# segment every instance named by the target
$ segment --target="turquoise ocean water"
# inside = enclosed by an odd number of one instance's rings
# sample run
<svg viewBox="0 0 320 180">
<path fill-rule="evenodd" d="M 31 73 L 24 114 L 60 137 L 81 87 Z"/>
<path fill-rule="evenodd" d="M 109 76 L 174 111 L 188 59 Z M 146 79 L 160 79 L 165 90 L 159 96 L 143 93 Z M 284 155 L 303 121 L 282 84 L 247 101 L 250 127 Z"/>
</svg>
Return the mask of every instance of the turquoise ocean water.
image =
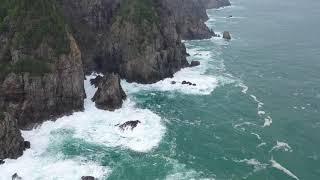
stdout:
<svg viewBox="0 0 320 180">
<path fill-rule="evenodd" d="M 312 0 L 267 0 L 234 0 L 231 7 L 208 11 L 210 19 L 206 24 L 218 33 L 229 30 L 233 38 L 230 42 L 217 37 L 207 40 L 185 42 L 190 54 L 189 60 L 199 60 L 202 64 L 198 67 L 185 69 L 177 73 L 173 79 L 169 79 L 150 85 L 143 85 L 121 82 L 129 98 L 122 109 L 112 112 L 97 110 L 88 98 L 85 103 L 85 111 L 60 119 L 55 122 L 48 122 L 33 131 L 23 132 L 24 137 L 31 141 L 32 147 L 19 160 L 8 160 L 5 165 L 0 166 L 0 180 L 6 180 L 15 172 L 29 180 L 58 179 L 78 179 L 83 175 L 93 175 L 102 179 L 119 180 L 188 179 L 206 179 L 227 180 L 231 179 L 270 180 L 288 180 L 292 179 L 315 180 L 320 179 L 320 45 L 319 36 L 320 30 L 320 1 Z M 131 132 L 121 132 L 114 125 L 125 121 L 137 119 L 142 120 L 142 125 Z M 86 91 L 89 97 L 93 95 L 95 89 L 86 81 Z M 183 79 L 197 84 L 196 88 L 180 84 Z M 172 86 L 172 80 L 179 82 Z"/>
</svg>

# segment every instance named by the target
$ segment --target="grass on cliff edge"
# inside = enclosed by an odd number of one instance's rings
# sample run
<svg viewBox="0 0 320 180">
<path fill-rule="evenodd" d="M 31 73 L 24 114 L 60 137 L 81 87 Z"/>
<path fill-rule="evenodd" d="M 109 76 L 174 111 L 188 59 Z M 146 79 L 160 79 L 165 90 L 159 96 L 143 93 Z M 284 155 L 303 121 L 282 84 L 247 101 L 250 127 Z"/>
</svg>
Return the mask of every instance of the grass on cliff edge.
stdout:
<svg viewBox="0 0 320 180">
<path fill-rule="evenodd" d="M 44 41 L 48 43 L 50 47 L 54 49 L 56 55 L 65 54 L 69 52 L 69 42 L 66 29 L 66 24 L 57 4 L 56 0 L 0 0 L 1 7 L 0 8 L 0 33 L 7 30 L 9 26 L 5 20 L 7 18 L 11 19 L 9 21 L 14 24 L 13 30 L 15 34 L 14 42 L 13 43 L 16 48 L 20 48 L 35 49 Z"/>
<path fill-rule="evenodd" d="M 22 50 L 27 54 L 27 57 L 33 57 L 34 50 L 38 48 L 41 43 L 46 43 L 54 50 L 56 58 L 60 55 L 69 53 L 70 49 L 69 41 L 67 33 L 66 24 L 57 4 L 57 0 L 0 0 L 0 34 L 5 33 L 14 35 L 10 39 L 10 48 Z M 51 72 L 52 70 L 49 60 L 40 57 L 34 58 L 28 58 L 20 59 L 16 64 L 10 64 L 10 56 L 6 56 L 5 59 L 0 59 L 0 79 L 4 77 L 10 72 L 21 73 L 29 72 L 32 75 L 36 76 Z"/>
<path fill-rule="evenodd" d="M 158 23 L 159 21 L 159 17 L 156 12 L 155 9 L 155 5 L 154 0 L 126 0 L 121 4 L 120 11 L 120 16 L 125 19 L 133 22 L 137 25 L 141 25 L 145 22 L 152 24 L 153 23 Z"/>
</svg>

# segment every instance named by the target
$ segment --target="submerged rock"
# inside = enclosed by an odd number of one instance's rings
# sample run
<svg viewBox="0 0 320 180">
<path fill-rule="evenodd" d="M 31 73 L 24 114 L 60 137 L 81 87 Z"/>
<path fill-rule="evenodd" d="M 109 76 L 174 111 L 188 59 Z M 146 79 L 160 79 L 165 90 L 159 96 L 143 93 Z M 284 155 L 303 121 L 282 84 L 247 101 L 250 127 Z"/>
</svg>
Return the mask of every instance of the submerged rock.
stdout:
<svg viewBox="0 0 320 180">
<path fill-rule="evenodd" d="M 121 107 L 123 103 L 123 100 L 126 99 L 126 95 L 122 88 L 120 83 L 120 79 L 119 75 L 115 74 L 106 74 L 102 79 L 98 86 L 98 90 L 97 91 L 92 99 L 94 101 L 97 108 L 105 110 L 110 110 L 112 111 Z"/>
<path fill-rule="evenodd" d="M 171 81 L 172 86 L 173 85 L 176 84 L 176 81 Z"/>
<path fill-rule="evenodd" d="M 92 176 L 83 176 L 82 175 L 81 180 L 95 180 L 97 179 Z"/>
<path fill-rule="evenodd" d="M 16 173 L 12 175 L 12 180 L 22 180 L 22 177 L 21 177 Z"/>
<path fill-rule="evenodd" d="M 120 125 L 119 126 L 120 129 L 123 130 L 127 129 L 129 126 L 131 129 L 132 130 L 137 127 L 138 124 L 141 123 L 139 120 L 134 120 L 136 121 L 128 121 Z"/>
<path fill-rule="evenodd" d="M 231 40 L 231 36 L 229 32 L 228 31 L 224 31 L 223 34 L 223 38 L 227 40 Z"/>
<path fill-rule="evenodd" d="M 200 64 L 200 62 L 198 61 L 191 61 L 190 67 L 193 67 L 201 65 Z"/>
</svg>

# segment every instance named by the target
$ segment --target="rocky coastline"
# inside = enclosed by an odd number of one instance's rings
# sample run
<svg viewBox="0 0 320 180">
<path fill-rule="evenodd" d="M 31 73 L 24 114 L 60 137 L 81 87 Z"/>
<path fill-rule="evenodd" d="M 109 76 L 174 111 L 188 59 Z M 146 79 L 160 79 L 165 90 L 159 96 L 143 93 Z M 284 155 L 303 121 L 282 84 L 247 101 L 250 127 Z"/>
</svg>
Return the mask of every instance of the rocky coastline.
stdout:
<svg viewBox="0 0 320 180">
<path fill-rule="evenodd" d="M 29 129 L 47 120 L 53 120 L 64 115 L 83 110 L 85 97 L 84 84 L 85 75 L 96 71 L 106 76 L 91 81 L 98 89 L 93 99 L 97 107 L 106 110 L 114 110 L 121 107 L 122 103 L 126 96 L 120 85 L 120 78 L 132 82 L 148 84 L 170 77 L 182 68 L 199 65 L 199 62 L 188 63 L 186 49 L 182 40 L 205 39 L 216 35 L 204 24 L 208 19 L 205 9 L 216 8 L 230 5 L 229 0 L 72 0 L 44 0 L 17 1 L 0 0 L 3 5 L 0 15 L 0 164 L 7 158 L 15 159 L 22 155 L 24 150 L 30 147 L 30 143 L 26 142 L 21 135 L 20 129 Z"/>
</svg>

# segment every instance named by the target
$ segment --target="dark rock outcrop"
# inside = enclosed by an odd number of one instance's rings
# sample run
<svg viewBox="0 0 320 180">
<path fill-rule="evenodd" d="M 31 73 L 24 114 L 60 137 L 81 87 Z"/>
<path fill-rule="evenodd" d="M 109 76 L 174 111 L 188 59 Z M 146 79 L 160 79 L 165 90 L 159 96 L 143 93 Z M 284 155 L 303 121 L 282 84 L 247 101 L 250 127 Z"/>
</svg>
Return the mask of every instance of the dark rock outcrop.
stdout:
<svg viewBox="0 0 320 180">
<path fill-rule="evenodd" d="M 229 32 L 228 31 L 224 31 L 223 34 L 223 38 L 227 40 L 231 40 L 231 36 Z"/>
<path fill-rule="evenodd" d="M 203 39 L 207 39 L 213 36 L 214 36 L 214 32 L 209 29 L 206 25 L 205 23 L 208 19 L 205 6 L 197 0 L 163 0 L 162 2 L 163 6 L 167 9 L 168 13 L 166 14 L 173 16 L 176 22 L 176 25 L 178 33 L 182 35 L 182 39 L 186 40 Z"/>
<path fill-rule="evenodd" d="M 83 101 L 85 96 L 83 80 L 84 76 L 80 50 L 76 42 L 66 25 L 55 1 L 44 0 L 40 2 L 36 0 L 30 1 L 22 1 L 18 3 L 14 1 L 8 1 L 8 12 L 11 8 L 15 8 L 15 16 L 7 15 L 8 21 L 6 25 L 9 30 L 0 32 L 0 67 L 1 71 L 0 76 L 0 110 L 8 113 L 18 120 L 18 126 L 21 128 L 28 128 L 34 124 L 43 122 L 44 120 L 53 119 L 62 115 L 83 109 Z"/>
<path fill-rule="evenodd" d="M 97 179 L 92 176 L 83 176 L 82 175 L 81 180 L 95 180 Z"/>
<path fill-rule="evenodd" d="M 90 79 L 90 84 L 95 86 L 97 88 L 100 82 L 102 81 L 103 77 L 99 75 L 95 78 L 94 79 Z"/>
<path fill-rule="evenodd" d="M 231 4 L 229 0 L 199 0 L 200 4 L 201 2 L 205 8 L 209 9 L 213 9 L 222 7 L 226 6 L 230 6 Z"/>
<path fill-rule="evenodd" d="M 21 177 L 16 173 L 12 175 L 12 180 L 22 180 L 22 177 Z"/>
<path fill-rule="evenodd" d="M 137 120 L 133 120 L 135 121 L 128 121 L 120 125 L 119 126 L 120 129 L 123 130 L 127 130 L 125 129 L 130 128 L 132 130 L 137 127 L 137 125 L 141 123 L 141 121 Z"/>
<path fill-rule="evenodd" d="M 191 67 L 199 66 L 200 64 L 200 62 L 198 61 L 191 61 L 190 66 Z"/>
<path fill-rule="evenodd" d="M 8 158 L 15 159 L 22 155 L 25 148 L 24 140 L 17 125 L 17 120 L 12 117 L 9 113 L 1 113 L 0 116 L 0 160 Z"/>
<path fill-rule="evenodd" d="M 168 15 L 174 13 L 162 1 L 156 0 L 148 0 L 141 2 L 138 0 L 85 0 L 71 1 L 63 0 L 62 5 L 64 14 L 71 26 L 73 27 L 75 36 L 79 43 L 83 56 L 86 72 L 96 71 L 105 73 L 110 72 L 118 73 L 122 78 L 126 79 L 130 82 L 151 83 L 155 82 L 164 78 L 169 77 L 182 68 L 188 66 L 186 59 L 186 50 L 176 29 L 177 26 L 175 17 Z"/>
<path fill-rule="evenodd" d="M 95 103 L 97 108 L 107 110 L 112 110 L 110 111 L 120 108 L 122 105 L 123 101 L 126 97 L 126 95 L 122 88 L 120 83 L 120 79 L 119 75 L 113 74 L 107 74 L 109 75 L 105 75 L 101 81 L 98 86 L 98 90 L 97 91 L 92 99 Z"/>
</svg>

